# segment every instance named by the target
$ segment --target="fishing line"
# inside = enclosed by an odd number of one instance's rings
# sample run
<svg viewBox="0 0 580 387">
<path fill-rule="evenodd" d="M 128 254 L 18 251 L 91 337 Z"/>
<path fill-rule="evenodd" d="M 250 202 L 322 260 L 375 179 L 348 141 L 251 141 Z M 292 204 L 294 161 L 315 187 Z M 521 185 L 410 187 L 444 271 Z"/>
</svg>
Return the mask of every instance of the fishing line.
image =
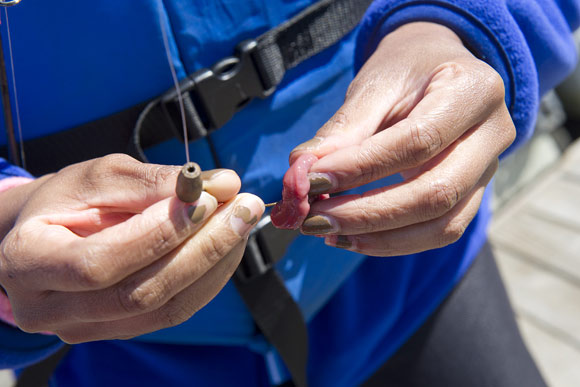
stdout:
<svg viewBox="0 0 580 387">
<path fill-rule="evenodd" d="M 177 94 L 178 101 L 180 109 L 183 131 L 186 159 L 187 163 L 190 163 L 190 159 L 188 143 L 188 134 L 186 121 L 185 112 L 181 90 L 176 72 L 172 59 L 167 30 L 168 28 L 166 21 L 164 17 L 165 13 L 163 12 L 159 12 L 159 19 L 161 27 L 163 39 L 164 47 L 168 62 L 171 72 L 172 77 Z"/>
<path fill-rule="evenodd" d="M 20 159 L 22 168 L 26 169 L 26 166 L 24 150 L 22 129 L 21 122 L 19 107 L 19 102 L 16 84 L 15 69 L 13 58 L 13 51 L 12 47 L 10 27 L 7 8 L 4 6 L 4 11 L 6 23 L 7 30 L 8 44 L 9 58 L 11 74 L 12 82 L 12 89 L 14 97 L 14 105 L 18 135 L 18 139 L 20 154 Z M 15 2 L 18 3 L 19 1 Z"/>
</svg>

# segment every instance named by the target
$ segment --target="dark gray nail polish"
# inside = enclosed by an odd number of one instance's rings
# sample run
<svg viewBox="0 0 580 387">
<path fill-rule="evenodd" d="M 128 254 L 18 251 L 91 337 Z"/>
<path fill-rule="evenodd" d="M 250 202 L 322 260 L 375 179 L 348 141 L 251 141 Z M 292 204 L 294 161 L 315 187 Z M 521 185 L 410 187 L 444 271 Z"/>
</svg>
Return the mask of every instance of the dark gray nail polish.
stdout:
<svg viewBox="0 0 580 387">
<path fill-rule="evenodd" d="M 343 235 L 338 235 L 334 245 L 339 248 L 348 249 L 352 247 L 352 243 L 348 237 Z"/>
<path fill-rule="evenodd" d="M 306 218 L 301 227 L 302 232 L 306 234 L 312 234 L 314 235 L 325 234 L 337 231 L 333 221 L 329 217 L 321 215 L 311 215 Z"/>
<path fill-rule="evenodd" d="M 207 209 L 205 205 L 199 205 L 197 206 L 193 206 L 188 209 L 188 215 L 191 220 L 194 224 L 201 222 L 204 218 L 205 213 Z"/>
<path fill-rule="evenodd" d="M 310 185 L 309 195 L 316 195 L 320 194 L 327 193 L 333 188 L 332 180 L 325 174 L 314 173 L 309 175 L 309 179 Z"/>
</svg>

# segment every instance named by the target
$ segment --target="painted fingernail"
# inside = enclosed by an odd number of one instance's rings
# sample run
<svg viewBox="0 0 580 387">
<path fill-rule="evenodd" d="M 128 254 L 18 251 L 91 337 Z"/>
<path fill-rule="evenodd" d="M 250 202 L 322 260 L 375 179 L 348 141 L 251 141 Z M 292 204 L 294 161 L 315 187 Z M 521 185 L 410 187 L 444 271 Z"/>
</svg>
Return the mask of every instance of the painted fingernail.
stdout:
<svg viewBox="0 0 580 387">
<path fill-rule="evenodd" d="M 231 218 L 232 227 L 238 235 L 243 236 L 247 234 L 259 220 L 264 210 L 263 204 L 262 204 L 252 196 L 248 196 L 239 199 L 234 208 Z"/>
<path fill-rule="evenodd" d="M 352 248 L 353 244 L 351 240 L 348 236 L 343 235 L 340 235 L 336 236 L 330 236 L 325 239 L 325 244 L 335 247 L 344 249 L 348 249 Z"/>
<path fill-rule="evenodd" d="M 303 151 L 316 149 L 322 143 L 323 139 L 322 137 L 315 137 L 299 145 L 292 150 L 292 152 Z"/>
<path fill-rule="evenodd" d="M 335 221 L 330 217 L 323 215 L 309 215 L 304 221 L 301 227 L 301 231 L 305 234 L 315 235 L 319 235 L 337 232 L 338 228 Z"/>
<path fill-rule="evenodd" d="M 310 186 L 309 195 L 316 195 L 320 194 L 327 193 L 333 188 L 334 184 L 334 179 L 331 175 L 324 173 L 309 173 L 308 175 Z"/>
<path fill-rule="evenodd" d="M 198 201 L 192 205 L 187 207 L 187 215 L 194 224 L 199 224 L 210 216 L 216 209 L 218 204 L 216 199 L 211 195 L 203 191 Z"/>
</svg>

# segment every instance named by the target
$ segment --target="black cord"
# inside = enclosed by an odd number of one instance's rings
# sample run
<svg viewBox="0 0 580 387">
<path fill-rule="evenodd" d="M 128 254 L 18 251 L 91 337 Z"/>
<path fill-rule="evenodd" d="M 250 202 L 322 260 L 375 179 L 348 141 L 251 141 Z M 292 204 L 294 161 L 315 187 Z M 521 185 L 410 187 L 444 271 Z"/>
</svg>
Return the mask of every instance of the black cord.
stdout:
<svg viewBox="0 0 580 387">
<path fill-rule="evenodd" d="M 7 136 L 7 143 L 9 150 L 9 159 L 12 164 L 22 167 L 18 144 L 16 140 L 13 119 L 7 73 L 4 55 L 3 44 L 1 34 L 0 35 L 0 90 L 4 114 L 5 128 Z"/>
</svg>

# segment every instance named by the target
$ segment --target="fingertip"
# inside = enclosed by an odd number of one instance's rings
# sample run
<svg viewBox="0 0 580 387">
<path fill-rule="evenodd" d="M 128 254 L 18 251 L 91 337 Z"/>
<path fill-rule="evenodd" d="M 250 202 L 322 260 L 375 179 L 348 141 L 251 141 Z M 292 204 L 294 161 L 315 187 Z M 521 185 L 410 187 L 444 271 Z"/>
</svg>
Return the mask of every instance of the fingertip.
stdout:
<svg viewBox="0 0 580 387">
<path fill-rule="evenodd" d="M 232 211 L 231 222 L 232 228 L 238 235 L 243 236 L 247 235 L 251 229 L 255 226 L 261 217 L 265 209 L 264 203 L 258 196 L 247 193 L 239 194 L 234 204 L 234 207 Z"/>
<path fill-rule="evenodd" d="M 202 173 L 203 185 L 203 189 L 215 197 L 218 202 L 225 202 L 231 200 L 239 191 L 241 187 L 241 181 L 238 175 L 233 170 L 225 169 L 216 169 L 214 170 L 205 171 Z"/>
<path fill-rule="evenodd" d="M 200 198 L 194 203 L 185 207 L 187 215 L 191 222 L 197 225 L 201 223 L 214 213 L 218 206 L 218 202 L 216 198 L 210 194 L 206 192 L 202 192 Z"/>
<path fill-rule="evenodd" d="M 323 142 L 325 138 L 317 136 L 305 142 L 300 144 L 293 149 L 290 154 L 289 159 L 289 164 L 292 165 L 295 160 L 305 153 L 316 153 L 320 146 Z"/>
<path fill-rule="evenodd" d="M 253 210 L 256 214 L 260 216 L 264 213 L 265 209 L 265 205 L 262 199 L 256 195 L 249 193 L 243 193 L 238 195 L 240 201 Z"/>
</svg>

